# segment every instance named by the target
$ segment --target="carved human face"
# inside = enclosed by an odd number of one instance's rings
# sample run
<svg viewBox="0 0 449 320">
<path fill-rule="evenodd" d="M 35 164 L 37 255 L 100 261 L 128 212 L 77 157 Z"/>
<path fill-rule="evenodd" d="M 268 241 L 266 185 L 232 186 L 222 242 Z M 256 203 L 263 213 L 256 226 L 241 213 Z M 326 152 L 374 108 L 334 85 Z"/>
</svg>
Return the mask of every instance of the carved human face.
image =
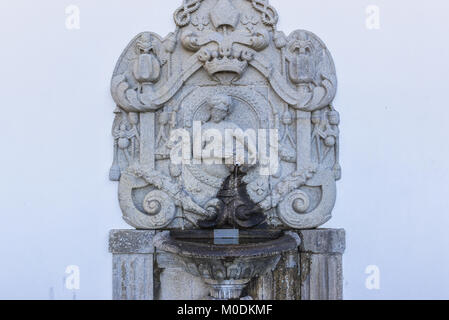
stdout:
<svg viewBox="0 0 449 320">
<path fill-rule="evenodd" d="M 318 112 L 314 112 L 313 114 L 312 112 L 312 116 L 311 120 L 312 124 L 317 125 L 321 122 L 321 114 Z"/>
<path fill-rule="evenodd" d="M 222 103 L 217 106 L 213 106 L 211 109 L 211 120 L 216 123 L 218 123 L 224 120 L 228 114 L 227 107 L 225 104 Z"/>
<path fill-rule="evenodd" d="M 332 125 L 338 125 L 340 121 L 339 116 L 337 112 L 332 112 L 328 114 L 329 123 Z"/>
</svg>

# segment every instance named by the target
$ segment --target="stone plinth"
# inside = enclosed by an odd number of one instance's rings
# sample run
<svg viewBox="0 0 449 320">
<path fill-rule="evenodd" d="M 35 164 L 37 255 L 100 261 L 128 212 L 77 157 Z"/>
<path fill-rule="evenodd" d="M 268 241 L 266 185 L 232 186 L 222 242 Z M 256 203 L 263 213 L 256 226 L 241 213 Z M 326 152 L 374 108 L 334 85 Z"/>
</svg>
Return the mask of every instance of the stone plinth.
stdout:
<svg viewBox="0 0 449 320">
<path fill-rule="evenodd" d="M 111 230 L 109 240 L 109 250 L 113 255 L 113 300 L 154 300 L 154 248 L 152 242 L 155 231 L 126 230 Z"/>
<path fill-rule="evenodd" d="M 113 300 L 199 300 L 207 296 L 209 289 L 200 278 L 194 277 L 184 272 L 181 263 L 176 256 L 155 250 L 152 241 L 155 231 L 130 230 L 113 230 L 110 234 L 109 248 L 113 256 Z M 341 229 L 316 229 L 297 231 L 302 241 L 299 252 L 294 254 L 284 254 L 274 271 L 252 282 L 249 287 L 247 293 L 255 299 L 260 300 L 339 300 L 343 298 L 342 287 L 343 283 L 342 266 L 342 258 L 345 248 L 345 231 Z"/>
<path fill-rule="evenodd" d="M 299 231 L 300 235 L 303 240 L 300 250 L 301 300 L 339 300 L 343 299 L 343 283 L 342 256 L 345 250 L 345 231 L 342 229 L 320 229 L 316 230 L 309 230 Z"/>
</svg>

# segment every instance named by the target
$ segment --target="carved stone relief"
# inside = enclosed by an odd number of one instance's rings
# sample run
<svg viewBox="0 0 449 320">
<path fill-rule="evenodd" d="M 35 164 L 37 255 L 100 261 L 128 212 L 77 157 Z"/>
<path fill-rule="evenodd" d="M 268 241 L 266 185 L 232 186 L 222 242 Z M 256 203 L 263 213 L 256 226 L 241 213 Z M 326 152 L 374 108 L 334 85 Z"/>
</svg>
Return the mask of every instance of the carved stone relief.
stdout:
<svg viewBox="0 0 449 320">
<path fill-rule="evenodd" d="M 141 229 L 186 229 L 228 227 L 251 228 L 256 226 L 283 229 L 304 229 L 318 227 L 330 219 L 336 196 L 336 181 L 342 177 L 339 159 L 339 115 L 332 104 L 337 88 L 335 68 L 330 53 L 322 41 L 314 33 L 298 29 L 287 36 L 277 29 L 278 15 L 275 9 L 263 0 L 184 0 L 182 6 L 173 13 L 177 29 L 164 38 L 150 32 L 143 32 L 133 39 L 120 57 L 112 77 L 111 90 L 116 106 L 112 133 L 114 140 L 114 157 L 109 179 L 119 182 L 119 199 L 124 218 L 131 226 Z M 244 133 L 229 136 L 236 146 L 242 146 L 244 159 L 237 159 L 237 151 L 203 156 L 217 142 L 204 134 L 194 138 L 199 129 L 203 133 L 214 130 L 224 136 L 230 131 Z M 229 225 L 228 215 L 233 215 L 237 225 Z M 173 155 L 182 155 L 182 162 L 173 161 Z M 274 160 L 275 169 L 266 174 L 263 169 L 271 168 Z M 257 132 L 256 138 L 246 134 L 249 130 Z M 202 150 L 198 158 L 195 147 Z M 271 154 L 268 162 L 265 153 Z"/>
</svg>

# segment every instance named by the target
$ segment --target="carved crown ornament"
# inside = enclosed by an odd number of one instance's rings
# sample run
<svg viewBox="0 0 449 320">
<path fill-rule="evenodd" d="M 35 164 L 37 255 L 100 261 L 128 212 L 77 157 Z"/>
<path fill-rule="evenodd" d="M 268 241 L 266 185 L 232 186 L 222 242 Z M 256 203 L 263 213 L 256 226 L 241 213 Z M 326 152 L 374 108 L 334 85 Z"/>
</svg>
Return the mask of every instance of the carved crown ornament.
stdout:
<svg viewBox="0 0 449 320">
<path fill-rule="evenodd" d="M 277 29 L 278 13 L 266 0 L 185 0 L 174 14 L 176 30 L 164 38 L 152 32 L 143 32 L 132 40 L 118 60 L 111 83 L 111 92 L 116 105 L 112 134 L 114 138 L 114 158 L 110 173 L 110 180 L 119 181 L 119 200 L 125 221 L 134 227 L 142 229 L 190 229 L 219 227 L 297 229 L 318 227 L 330 219 L 336 196 L 336 181 L 342 176 L 339 161 L 339 114 L 331 104 L 336 94 L 337 82 L 333 60 L 324 43 L 313 33 L 299 29 L 287 36 Z M 231 140 L 242 147 L 243 154 L 254 161 L 247 165 L 236 159 L 236 147 L 229 153 L 216 152 L 206 160 L 202 151 L 215 148 L 216 144 L 203 136 L 209 129 L 229 137 L 228 130 L 243 133 L 243 138 L 237 134 L 230 135 Z M 271 165 L 260 154 L 262 149 L 271 151 L 270 161 L 277 163 L 268 175 L 260 169 Z M 265 140 L 250 134 L 251 130 L 270 136 Z M 176 153 L 181 154 L 184 161 L 174 162 L 171 156 Z M 182 131 L 187 133 L 181 140 L 173 139 L 173 135 Z M 249 147 L 253 138 L 256 148 Z M 195 152 L 197 146 L 200 150 L 199 158 Z M 199 141 L 194 134 L 200 130 Z"/>
</svg>

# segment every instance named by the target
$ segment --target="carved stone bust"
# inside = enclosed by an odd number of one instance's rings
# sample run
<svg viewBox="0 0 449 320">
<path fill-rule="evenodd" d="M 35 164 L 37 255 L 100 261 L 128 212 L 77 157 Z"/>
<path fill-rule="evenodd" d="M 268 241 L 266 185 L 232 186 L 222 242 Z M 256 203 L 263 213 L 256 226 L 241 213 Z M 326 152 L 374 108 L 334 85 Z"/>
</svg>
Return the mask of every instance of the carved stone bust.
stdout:
<svg viewBox="0 0 449 320">
<path fill-rule="evenodd" d="M 114 139 L 114 159 L 109 179 L 119 182 L 119 200 L 125 222 L 138 229 L 191 229 L 224 227 L 286 229 L 305 229 L 318 227 L 329 220 L 336 200 L 336 181 L 342 176 L 339 161 L 339 115 L 332 104 L 337 88 L 335 68 L 331 55 L 322 41 L 310 31 L 298 30 L 287 36 L 277 29 L 278 16 L 276 10 L 265 0 L 184 0 L 182 6 L 173 13 L 177 29 L 163 38 L 151 32 L 143 32 L 135 37 L 120 56 L 112 77 L 111 90 L 116 106 L 112 132 Z"/>
</svg>

